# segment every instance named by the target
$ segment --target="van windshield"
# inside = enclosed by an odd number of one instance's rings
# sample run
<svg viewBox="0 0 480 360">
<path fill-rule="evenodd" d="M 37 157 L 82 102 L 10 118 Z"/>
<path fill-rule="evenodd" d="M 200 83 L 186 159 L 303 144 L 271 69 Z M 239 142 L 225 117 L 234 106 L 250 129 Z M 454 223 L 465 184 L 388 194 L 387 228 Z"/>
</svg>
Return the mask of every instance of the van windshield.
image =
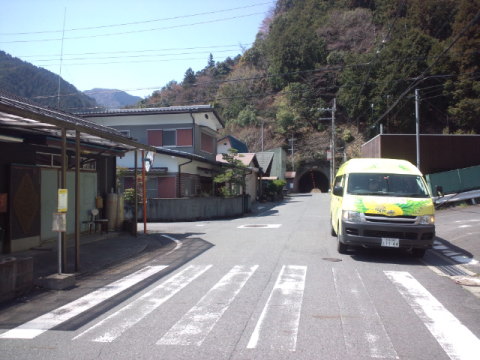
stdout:
<svg viewBox="0 0 480 360">
<path fill-rule="evenodd" d="M 430 197 L 424 181 L 421 176 L 414 175 L 396 174 L 366 173 L 351 173 L 348 178 L 348 182 L 347 193 L 355 195 L 368 195 L 383 196 L 406 197 L 412 197 L 425 198 Z"/>
</svg>

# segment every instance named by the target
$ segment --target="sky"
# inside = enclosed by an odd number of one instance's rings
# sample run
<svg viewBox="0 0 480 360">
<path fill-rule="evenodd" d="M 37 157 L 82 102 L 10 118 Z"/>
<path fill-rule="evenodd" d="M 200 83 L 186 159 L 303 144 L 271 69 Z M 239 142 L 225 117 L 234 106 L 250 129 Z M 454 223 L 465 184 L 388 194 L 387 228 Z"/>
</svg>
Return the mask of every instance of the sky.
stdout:
<svg viewBox="0 0 480 360">
<path fill-rule="evenodd" d="M 234 57 L 250 48 L 263 21 L 275 5 L 275 0 L 115 0 L 0 0 L 0 50 L 20 59 L 58 74 L 81 91 L 97 88 L 118 89 L 137 96 L 146 97 L 173 80 L 181 82 L 187 69 L 191 68 L 196 72 L 206 67 L 210 52 L 215 62 L 222 62 L 228 57 Z"/>
</svg>

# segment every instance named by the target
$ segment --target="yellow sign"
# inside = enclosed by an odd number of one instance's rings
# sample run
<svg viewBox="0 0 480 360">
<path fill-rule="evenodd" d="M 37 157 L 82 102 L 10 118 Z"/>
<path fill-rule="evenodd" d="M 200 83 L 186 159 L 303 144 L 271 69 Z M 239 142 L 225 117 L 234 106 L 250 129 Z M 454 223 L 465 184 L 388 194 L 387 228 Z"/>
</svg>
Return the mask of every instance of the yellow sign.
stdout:
<svg viewBox="0 0 480 360">
<path fill-rule="evenodd" d="M 58 198 L 57 211 L 60 212 L 67 212 L 68 204 L 68 190 L 66 189 L 58 189 Z"/>
</svg>

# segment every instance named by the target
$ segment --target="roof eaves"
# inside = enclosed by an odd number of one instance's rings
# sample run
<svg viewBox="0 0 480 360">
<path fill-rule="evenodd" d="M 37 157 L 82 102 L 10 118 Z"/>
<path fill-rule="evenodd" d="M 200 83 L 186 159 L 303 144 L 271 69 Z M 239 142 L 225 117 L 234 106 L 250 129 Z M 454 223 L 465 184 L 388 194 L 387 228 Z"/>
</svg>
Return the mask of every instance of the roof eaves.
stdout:
<svg viewBox="0 0 480 360">
<path fill-rule="evenodd" d="M 62 111 L 43 107 L 28 100 L 16 96 L 8 95 L 0 91 L 0 110 L 10 115 L 15 115 L 3 123 L 4 126 L 8 122 L 10 126 L 15 126 L 19 128 L 31 129 L 55 136 L 59 129 L 76 130 L 89 135 L 89 141 L 93 143 L 112 143 L 109 145 L 122 147 L 126 150 L 130 150 L 136 148 L 150 149 L 151 147 L 137 142 L 124 136 L 117 130 L 103 126 Z"/>
</svg>

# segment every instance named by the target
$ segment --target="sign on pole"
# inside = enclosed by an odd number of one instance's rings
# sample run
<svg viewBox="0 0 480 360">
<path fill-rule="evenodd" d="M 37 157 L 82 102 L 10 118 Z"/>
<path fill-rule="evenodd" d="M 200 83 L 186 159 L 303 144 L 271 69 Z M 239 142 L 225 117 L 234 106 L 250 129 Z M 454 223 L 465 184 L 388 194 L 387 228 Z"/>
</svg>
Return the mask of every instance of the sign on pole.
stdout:
<svg viewBox="0 0 480 360">
<path fill-rule="evenodd" d="M 148 151 L 144 159 L 145 164 L 145 168 L 146 172 L 150 172 L 149 171 L 153 166 L 154 156 L 154 152 Z"/>
<path fill-rule="evenodd" d="M 57 212 L 61 213 L 62 212 L 67 212 L 68 206 L 68 190 L 66 189 L 58 189 L 58 197 Z"/>
<path fill-rule="evenodd" d="M 66 213 L 53 213 L 53 220 L 52 227 L 52 231 L 57 232 L 66 232 Z"/>
</svg>

